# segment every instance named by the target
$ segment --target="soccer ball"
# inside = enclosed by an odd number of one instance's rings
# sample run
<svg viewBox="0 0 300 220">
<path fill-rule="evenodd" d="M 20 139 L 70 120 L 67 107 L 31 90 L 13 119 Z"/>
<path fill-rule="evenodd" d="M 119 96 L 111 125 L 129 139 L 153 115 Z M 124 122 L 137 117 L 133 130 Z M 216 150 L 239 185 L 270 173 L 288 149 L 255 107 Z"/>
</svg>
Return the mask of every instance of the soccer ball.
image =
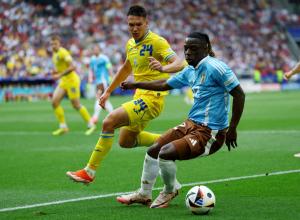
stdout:
<svg viewBox="0 0 300 220">
<path fill-rule="evenodd" d="M 199 186 L 195 186 L 191 188 L 188 192 L 186 196 L 186 200 L 185 200 L 187 208 L 194 214 L 208 214 L 214 207 L 216 203 L 216 199 L 214 194 L 208 187 L 201 185 Z"/>
</svg>

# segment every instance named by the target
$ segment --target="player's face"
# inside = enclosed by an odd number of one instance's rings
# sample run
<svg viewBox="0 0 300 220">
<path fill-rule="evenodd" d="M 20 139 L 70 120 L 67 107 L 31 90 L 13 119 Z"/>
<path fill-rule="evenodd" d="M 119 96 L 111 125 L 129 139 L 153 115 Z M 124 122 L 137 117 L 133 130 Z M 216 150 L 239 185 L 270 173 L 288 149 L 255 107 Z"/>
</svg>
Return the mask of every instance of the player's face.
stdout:
<svg viewBox="0 0 300 220">
<path fill-rule="evenodd" d="M 50 45 L 52 49 L 52 51 L 56 51 L 54 52 L 58 51 L 58 50 L 60 46 L 60 42 L 57 40 L 51 40 Z"/>
<path fill-rule="evenodd" d="M 100 48 L 97 46 L 95 46 L 93 50 L 93 54 L 96 56 L 98 56 L 100 52 Z"/>
<path fill-rule="evenodd" d="M 134 39 L 137 40 L 141 39 L 145 34 L 148 28 L 148 22 L 146 18 L 138 16 L 134 16 L 130 15 L 127 18 L 128 25 L 128 29 Z"/>
<path fill-rule="evenodd" d="M 206 45 L 204 45 L 200 39 L 194 38 L 186 38 L 186 39 L 184 47 L 185 58 L 189 65 L 196 67 L 200 60 L 202 60 L 206 55 L 207 57 L 207 49 Z"/>
</svg>

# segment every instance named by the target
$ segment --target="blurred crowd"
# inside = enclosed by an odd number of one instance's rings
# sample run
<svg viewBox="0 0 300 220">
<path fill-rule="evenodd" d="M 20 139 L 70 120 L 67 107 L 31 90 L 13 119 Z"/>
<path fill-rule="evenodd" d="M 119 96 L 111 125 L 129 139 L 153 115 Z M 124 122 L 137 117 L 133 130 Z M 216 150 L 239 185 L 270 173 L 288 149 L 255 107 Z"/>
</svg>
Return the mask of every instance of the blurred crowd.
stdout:
<svg viewBox="0 0 300 220">
<path fill-rule="evenodd" d="M 208 33 L 211 39 L 213 48 L 217 56 L 227 62 L 239 77 L 253 75 L 254 68 L 258 70 L 263 74 L 275 73 L 278 69 L 284 71 L 291 67 L 294 63 L 288 48 L 285 33 L 278 30 L 278 24 L 285 25 L 300 25 L 300 17 L 276 6 L 271 1 L 263 0 L 175 0 L 171 1 L 155 0 L 136 1 L 132 0 L 89 0 L 83 1 L 77 0 L 52 1 L 52 4 L 38 4 L 38 1 L 0 0 L 0 78 L 47 77 L 52 69 L 51 54 L 49 47 L 49 38 L 51 34 L 59 34 L 63 40 L 63 45 L 71 51 L 79 73 L 82 77 L 86 76 L 91 47 L 97 43 L 103 48 L 103 52 L 109 56 L 116 70 L 125 58 L 125 44 L 129 36 L 127 29 L 126 14 L 130 5 L 138 3 L 144 6 L 150 12 L 150 29 L 166 38 L 170 43 L 172 47 L 179 55 L 183 57 L 183 45 L 185 37 L 191 30 L 198 30 Z"/>
</svg>

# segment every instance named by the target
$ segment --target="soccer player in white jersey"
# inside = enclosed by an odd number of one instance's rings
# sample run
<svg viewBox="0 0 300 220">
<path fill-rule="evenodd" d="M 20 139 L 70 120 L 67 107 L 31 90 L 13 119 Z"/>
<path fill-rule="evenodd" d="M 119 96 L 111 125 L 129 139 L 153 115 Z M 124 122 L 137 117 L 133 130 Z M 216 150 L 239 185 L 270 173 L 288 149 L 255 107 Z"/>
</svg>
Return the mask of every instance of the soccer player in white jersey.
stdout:
<svg viewBox="0 0 300 220">
<path fill-rule="evenodd" d="M 296 74 L 300 74 L 300 62 L 299 62 L 289 71 L 285 72 L 284 77 L 286 80 L 289 80 L 292 76 Z M 296 157 L 299 157 L 300 159 L 300 152 L 293 155 Z"/>
<path fill-rule="evenodd" d="M 100 97 L 108 86 L 109 82 L 109 77 L 112 76 L 112 65 L 109 58 L 105 55 L 103 54 L 99 45 L 95 45 L 93 49 L 93 55 L 91 58 L 90 62 L 89 83 L 93 83 L 93 81 L 96 85 L 96 100 L 94 106 L 94 112 L 92 117 L 92 121 L 96 124 L 98 120 L 99 116 L 100 113 L 102 109 L 99 104 L 99 101 L 98 101 Z M 105 108 L 109 113 L 113 111 L 113 107 L 110 101 L 108 99 L 105 103 Z"/>
<path fill-rule="evenodd" d="M 121 86 L 124 89 L 130 89 L 139 88 L 162 91 L 189 86 L 193 89 L 194 103 L 189 113 L 187 120 L 163 134 L 148 150 L 145 157 L 141 181 L 141 188 L 137 191 L 128 195 L 124 195 L 117 197 L 117 201 L 128 205 L 134 203 L 151 204 L 149 208 L 162 208 L 167 207 L 169 203 L 178 193 L 175 187 L 176 171 L 175 160 L 187 160 L 212 154 L 219 150 L 225 142 L 229 150 L 237 146 L 237 127 L 243 111 L 244 106 L 245 96 L 238 80 L 232 70 L 223 62 L 215 58 L 211 46 L 208 35 L 198 32 L 193 32 L 186 38 L 184 47 L 185 57 L 189 65 L 176 75 L 167 80 L 165 79 L 149 82 L 123 82 Z M 152 189 L 160 169 L 164 185 L 164 189 L 152 203 Z M 232 115 L 230 123 L 228 118 L 229 110 L 229 93 L 233 98 Z"/>
</svg>

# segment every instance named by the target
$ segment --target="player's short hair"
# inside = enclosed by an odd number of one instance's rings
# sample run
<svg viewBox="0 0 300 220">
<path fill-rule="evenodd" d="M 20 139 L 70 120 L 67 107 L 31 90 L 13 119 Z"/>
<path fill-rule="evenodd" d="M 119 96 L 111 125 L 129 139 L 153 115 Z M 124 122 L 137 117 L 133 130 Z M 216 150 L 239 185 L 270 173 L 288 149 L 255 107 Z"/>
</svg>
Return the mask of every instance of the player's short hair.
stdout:
<svg viewBox="0 0 300 220">
<path fill-rule="evenodd" d="M 201 33 L 203 32 L 194 31 L 196 32 L 191 32 L 188 36 L 188 38 L 196 38 L 200 40 L 205 44 L 207 44 L 208 52 L 209 55 L 213 57 L 215 56 L 215 54 L 212 49 L 209 37 L 206 33 Z"/>
<path fill-rule="evenodd" d="M 134 5 L 130 7 L 128 11 L 127 16 L 131 15 L 133 16 L 137 16 L 146 18 L 147 16 L 147 12 L 145 8 L 139 5 Z"/>
<path fill-rule="evenodd" d="M 61 42 L 61 40 L 60 36 L 55 34 L 56 35 L 52 35 L 51 37 L 51 41 L 57 41 Z"/>
</svg>

